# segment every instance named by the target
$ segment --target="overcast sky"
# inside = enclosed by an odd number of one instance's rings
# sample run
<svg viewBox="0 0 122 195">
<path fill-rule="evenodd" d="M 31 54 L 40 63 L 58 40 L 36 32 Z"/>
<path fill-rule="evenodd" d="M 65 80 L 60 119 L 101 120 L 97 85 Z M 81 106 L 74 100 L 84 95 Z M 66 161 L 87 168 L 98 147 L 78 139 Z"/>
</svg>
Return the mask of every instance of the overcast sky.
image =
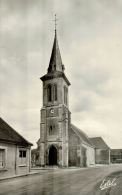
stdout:
<svg viewBox="0 0 122 195">
<path fill-rule="evenodd" d="M 0 0 L 0 109 L 1 117 L 26 138 L 36 146 L 36 142 L 39 138 L 40 132 L 40 110 L 42 106 L 42 84 L 39 78 L 47 72 L 54 36 L 54 14 L 57 13 L 58 21 L 58 38 L 62 59 L 66 69 L 65 72 L 71 84 L 69 91 L 70 110 L 72 113 L 72 123 L 82 129 L 89 137 L 98 136 L 102 136 L 109 146 L 113 148 L 122 148 L 122 0 L 116 0 L 41 0 Z"/>
</svg>

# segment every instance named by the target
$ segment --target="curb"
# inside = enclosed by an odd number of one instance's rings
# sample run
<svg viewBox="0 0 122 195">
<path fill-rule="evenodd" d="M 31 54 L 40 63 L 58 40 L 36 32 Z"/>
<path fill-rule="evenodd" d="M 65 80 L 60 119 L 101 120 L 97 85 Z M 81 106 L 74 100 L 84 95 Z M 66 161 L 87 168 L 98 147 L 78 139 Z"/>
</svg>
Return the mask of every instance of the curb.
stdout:
<svg viewBox="0 0 122 195">
<path fill-rule="evenodd" d="M 68 169 L 66 170 L 79 170 L 77 169 L 84 170 L 94 168 L 98 168 L 110 166 L 111 165 L 101 165 L 99 166 L 98 164 L 97 166 L 85 167 L 86 168 L 80 167 L 81 168 L 77 167 L 78 168 L 74 167 L 62 168 L 63 167 L 59 168 L 60 167 L 56 168 L 51 167 L 53 168 L 46 167 L 44 168 L 32 168 L 32 171 L 28 173 L 24 174 L 11 176 L 3 178 L 0 178 L 0 182 L 4 180 L 12 179 L 20 177 L 25 177 L 26 176 L 38 174 L 43 173 L 43 171 L 48 171 L 55 170 L 55 171 L 63 169 L 62 170 Z M 34 171 L 36 172 L 31 172 Z"/>
<path fill-rule="evenodd" d="M 4 180 L 12 179 L 20 177 L 23 177 L 36 174 L 40 174 L 40 170 L 37 172 L 30 172 L 25 174 L 19 175 L 9 176 L 11 177 L 0 178 L 0 182 Z"/>
</svg>

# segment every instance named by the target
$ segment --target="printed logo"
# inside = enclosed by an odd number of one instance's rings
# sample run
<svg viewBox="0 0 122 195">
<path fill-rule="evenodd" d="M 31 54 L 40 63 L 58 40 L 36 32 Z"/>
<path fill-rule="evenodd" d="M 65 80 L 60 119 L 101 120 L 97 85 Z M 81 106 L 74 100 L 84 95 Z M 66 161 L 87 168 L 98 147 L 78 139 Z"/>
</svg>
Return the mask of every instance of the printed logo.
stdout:
<svg viewBox="0 0 122 195">
<path fill-rule="evenodd" d="M 116 181 L 116 178 L 112 178 L 114 179 L 107 179 L 109 180 L 105 179 L 103 180 L 100 186 L 100 189 L 103 190 L 108 188 L 113 187 L 117 185 L 115 181 Z"/>
</svg>

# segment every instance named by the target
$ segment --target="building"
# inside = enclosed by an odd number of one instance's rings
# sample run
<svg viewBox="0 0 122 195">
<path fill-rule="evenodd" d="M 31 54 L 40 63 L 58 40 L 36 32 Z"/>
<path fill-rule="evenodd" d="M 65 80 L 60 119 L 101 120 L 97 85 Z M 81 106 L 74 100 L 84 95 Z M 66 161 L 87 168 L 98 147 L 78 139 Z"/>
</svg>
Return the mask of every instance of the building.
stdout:
<svg viewBox="0 0 122 195">
<path fill-rule="evenodd" d="M 89 166 L 95 164 L 95 154 L 94 147 L 92 143 L 88 137 L 83 131 L 72 124 L 70 125 L 69 134 L 69 152 L 68 150 L 69 156 L 68 154 L 69 160 L 69 166 L 79 166 L 84 167 Z"/>
<path fill-rule="evenodd" d="M 73 125 L 71 123 L 71 113 L 69 109 L 69 94 L 68 94 L 70 83 L 64 72 L 65 68 L 63 64 L 58 44 L 57 35 L 56 29 L 55 34 L 53 46 L 47 74 L 40 78 L 43 83 L 43 106 L 41 110 L 40 138 L 39 142 L 40 156 L 40 165 L 43 166 L 47 165 L 70 166 L 88 166 L 95 163 L 95 158 L 94 147 L 92 143 L 85 133 Z"/>
<path fill-rule="evenodd" d="M 98 164 L 109 164 L 110 162 L 110 149 L 109 147 L 101 137 L 94 137 L 89 139 L 91 140 L 91 141 L 95 147 L 95 163 Z"/>
<path fill-rule="evenodd" d="M 29 172 L 31 167 L 31 161 L 30 163 L 31 157 L 31 152 L 30 152 L 32 144 L 30 143 L 26 140 L 20 135 L 11 127 L 1 118 L 0 119 L 0 179 L 7 177 L 10 177 L 16 175 L 24 174 Z"/>
<path fill-rule="evenodd" d="M 110 157 L 111 159 L 111 163 L 122 163 L 122 149 L 111 149 Z"/>
</svg>

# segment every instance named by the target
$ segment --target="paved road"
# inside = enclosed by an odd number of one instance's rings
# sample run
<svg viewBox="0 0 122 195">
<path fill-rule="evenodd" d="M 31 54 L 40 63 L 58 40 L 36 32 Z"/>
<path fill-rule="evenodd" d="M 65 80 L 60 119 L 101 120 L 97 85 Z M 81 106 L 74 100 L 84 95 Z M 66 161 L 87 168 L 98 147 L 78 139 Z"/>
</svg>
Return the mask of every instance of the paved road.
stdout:
<svg viewBox="0 0 122 195">
<path fill-rule="evenodd" d="M 0 194 L 3 195 L 95 195 L 96 186 L 99 188 L 98 184 L 102 181 L 105 176 L 115 171 L 119 171 L 122 170 L 122 165 L 118 165 L 112 166 L 114 165 L 110 166 L 103 166 L 92 168 L 80 169 L 76 168 L 72 169 L 58 169 L 46 171 L 42 170 L 39 174 L 31 175 L 25 177 L 21 177 L 2 181 L 0 181 Z"/>
</svg>

